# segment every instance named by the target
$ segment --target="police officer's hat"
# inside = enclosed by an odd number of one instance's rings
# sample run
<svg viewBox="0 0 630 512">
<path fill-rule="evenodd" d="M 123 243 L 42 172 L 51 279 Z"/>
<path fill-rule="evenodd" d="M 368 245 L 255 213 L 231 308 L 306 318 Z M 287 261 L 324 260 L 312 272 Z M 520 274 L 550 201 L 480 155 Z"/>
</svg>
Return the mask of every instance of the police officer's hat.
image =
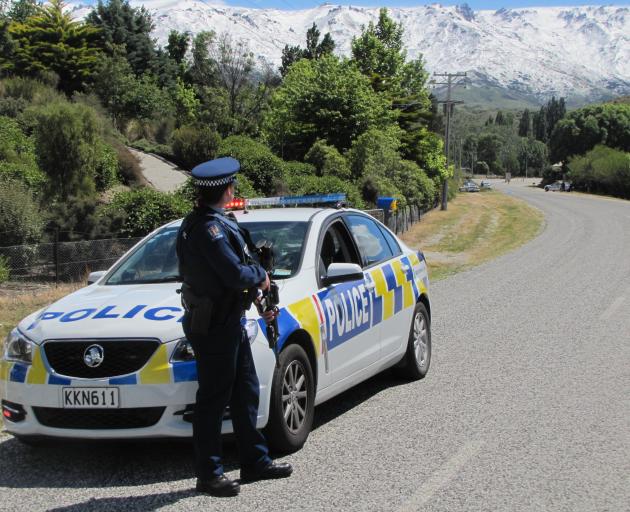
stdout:
<svg viewBox="0 0 630 512">
<path fill-rule="evenodd" d="M 192 176 L 194 185 L 200 187 L 214 187 L 228 184 L 236 181 L 236 174 L 240 169 L 240 164 L 238 160 L 230 157 L 224 157 L 205 162 L 196 166 L 192 170 Z"/>
</svg>

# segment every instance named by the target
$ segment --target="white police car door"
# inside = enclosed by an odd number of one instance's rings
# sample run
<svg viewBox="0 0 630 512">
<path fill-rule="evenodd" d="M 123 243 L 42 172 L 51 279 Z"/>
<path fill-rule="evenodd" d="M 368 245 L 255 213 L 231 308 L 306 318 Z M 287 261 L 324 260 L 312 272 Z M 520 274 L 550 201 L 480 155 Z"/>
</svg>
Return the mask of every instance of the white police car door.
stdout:
<svg viewBox="0 0 630 512">
<path fill-rule="evenodd" d="M 379 346 L 378 333 L 371 329 L 371 295 L 368 290 L 364 279 L 329 285 L 320 289 L 318 295 L 324 319 L 323 337 L 325 341 L 326 356 L 329 363 L 332 382 L 338 382 L 377 361 L 379 356 Z M 338 218 L 322 229 L 319 242 L 317 271 L 320 284 L 330 263 L 355 263 L 361 266 L 361 260 L 351 236 L 342 220 Z"/>
<path fill-rule="evenodd" d="M 379 325 L 381 357 L 385 357 L 398 349 L 406 341 L 410 325 L 413 302 L 409 280 L 412 275 L 410 265 L 405 259 L 395 237 L 371 218 L 365 215 L 351 213 L 344 216 L 361 254 L 363 267 L 367 277 L 372 303 L 372 323 L 375 333 Z"/>
</svg>

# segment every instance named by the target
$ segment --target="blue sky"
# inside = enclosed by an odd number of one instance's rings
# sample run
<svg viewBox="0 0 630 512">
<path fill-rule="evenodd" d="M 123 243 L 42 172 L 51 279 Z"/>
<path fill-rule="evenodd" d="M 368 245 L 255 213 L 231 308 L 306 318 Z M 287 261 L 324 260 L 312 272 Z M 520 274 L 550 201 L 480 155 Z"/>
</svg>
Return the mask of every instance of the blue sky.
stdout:
<svg viewBox="0 0 630 512">
<path fill-rule="evenodd" d="M 538 0 L 470 0 L 466 3 L 475 10 L 488 9 L 527 7 L 554 6 L 604 5 L 630 5 L 630 0 L 589 1 L 569 0 L 554 0 L 550 1 Z M 221 3 L 234 6 L 288 9 L 302 9 L 314 7 L 324 3 L 324 0 L 222 0 Z M 465 1 L 445 1 L 399 0 L 356 0 L 354 1 L 328 2 L 335 4 L 377 7 L 381 6 L 398 7 L 408 7 L 438 3 L 445 5 L 458 5 Z M 212 4 L 212 0 L 207 1 Z"/>
</svg>

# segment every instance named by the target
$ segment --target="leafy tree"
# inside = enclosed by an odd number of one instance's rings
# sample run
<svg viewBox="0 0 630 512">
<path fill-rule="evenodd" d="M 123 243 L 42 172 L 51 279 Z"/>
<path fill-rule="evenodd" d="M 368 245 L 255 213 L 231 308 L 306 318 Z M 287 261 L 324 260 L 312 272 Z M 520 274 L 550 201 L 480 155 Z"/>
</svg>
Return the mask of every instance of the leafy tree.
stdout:
<svg viewBox="0 0 630 512">
<path fill-rule="evenodd" d="M 393 114 L 389 111 L 387 100 L 374 93 L 367 78 L 360 73 L 349 61 L 338 59 L 332 56 L 324 56 L 316 60 L 301 60 L 291 67 L 282 84 L 272 95 L 269 113 L 263 126 L 265 133 L 273 148 L 284 157 L 299 159 L 303 157 L 318 138 L 342 152 L 348 149 L 355 138 L 371 127 L 385 127 L 393 123 Z"/>
<path fill-rule="evenodd" d="M 111 58 L 104 59 L 95 77 L 94 90 L 101 100 L 104 107 L 111 113 L 118 128 L 124 130 L 128 122 L 132 119 L 138 119 L 145 120 L 168 114 L 173 107 L 168 93 L 160 88 L 148 74 L 138 78 L 134 74 L 127 60 L 119 56 Z"/>
<path fill-rule="evenodd" d="M 184 125 L 173 132 L 173 139 L 172 144 L 174 156 L 177 163 L 186 169 L 190 170 L 200 163 L 214 158 L 221 142 L 221 138 L 218 133 L 205 126 L 193 125 Z"/>
<path fill-rule="evenodd" d="M 213 31 L 200 31 L 193 39 L 191 53 L 192 59 L 188 73 L 188 81 L 200 87 L 213 87 L 217 85 L 214 64 L 210 57 L 210 46 L 216 37 Z"/>
<path fill-rule="evenodd" d="M 484 161 L 478 161 L 475 163 L 474 170 L 475 174 L 483 174 L 488 175 L 489 173 L 489 168 L 488 164 Z"/>
<path fill-rule="evenodd" d="M 173 98 L 174 102 L 176 119 L 179 124 L 189 124 L 195 121 L 199 108 L 201 104 L 195 93 L 194 87 L 188 85 L 178 78 L 177 83 L 174 89 Z"/>
<path fill-rule="evenodd" d="M 523 138 L 521 140 L 517 155 L 518 161 L 518 167 L 522 174 L 525 174 L 527 170 L 531 168 L 541 172 L 548 163 L 548 153 L 547 146 L 542 142 L 532 139 L 527 139 Z"/>
<path fill-rule="evenodd" d="M 37 121 L 34 134 L 39 165 L 49 178 L 49 187 L 53 196 L 65 202 L 71 197 L 93 196 L 95 190 L 95 180 L 97 157 L 95 149 L 100 140 L 100 127 L 95 112 L 84 105 L 59 102 L 35 110 L 34 114 Z"/>
<path fill-rule="evenodd" d="M 251 183 L 257 192 L 263 195 L 273 195 L 279 187 L 284 174 L 283 172 L 285 164 L 281 159 L 274 155 L 268 147 L 248 137 L 242 136 L 230 136 L 222 141 L 216 156 L 231 156 L 239 160 L 241 167 L 240 174 L 244 175 Z"/>
<path fill-rule="evenodd" d="M 500 109 L 495 116 L 494 124 L 499 125 L 504 125 L 505 123 L 505 119 L 502 111 Z"/>
<path fill-rule="evenodd" d="M 74 21 L 69 13 L 65 12 L 63 0 L 51 0 L 48 5 L 38 8 L 35 15 L 30 16 L 23 22 L 14 22 L 9 27 L 10 36 L 15 43 L 13 54 L 10 61 L 3 59 L 2 66 L 17 75 L 38 76 L 45 72 L 54 72 L 59 78 L 59 88 L 67 94 L 82 89 L 93 73 L 98 63 L 100 53 L 95 43 L 99 31 L 81 22 Z"/>
<path fill-rule="evenodd" d="M 377 23 L 370 22 L 359 37 L 353 38 L 351 45 L 352 57 L 361 72 L 370 78 L 375 91 L 395 90 L 400 79 L 400 71 L 405 62 L 406 54 L 402 40 L 403 34 L 402 24 L 395 23 L 389 16 L 386 8 L 381 8 L 379 12 L 379 19 Z"/>
<path fill-rule="evenodd" d="M 131 7 L 128 0 L 109 0 L 105 3 L 100 0 L 86 18 L 86 22 L 100 29 L 101 43 L 110 56 L 118 55 L 121 51 L 129 63 L 134 73 L 138 76 L 152 70 L 156 63 L 156 50 L 155 43 L 151 36 L 154 26 L 149 12 L 143 7 L 137 8 Z"/>
<path fill-rule="evenodd" d="M 305 161 L 313 165 L 318 176 L 323 176 L 327 175 L 336 176 L 341 179 L 351 179 L 350 169 L 346 160 L 335 147 L 327 145 L 324 141 L 318 140 L 313 145 L 304 157 Z"/>
<path fill-rule="evenodd" d="M 569 174 L 574 187 L 591 192 L 602 193 L 630 199 L 630 153 L 600 145 L 598 145 L 584 155 L 570 157 L 568 163 Z"/>
<path fill-rule="evenodd" d="M 325 55 L 332 55 L 335 48 L 335 43 L 330 33 L 326 33 L 321 42 L 319 40 L 321 33 L 314 22 L 308 30 L 306 36 L 306 48 L 303 49 L 299 46 L 293 46 L 285 45 L 282 54 L 282 64 L 280 68 L 281 76 L 285 76 L 290 66 L 295 62 L 302 59 L 308 59 L 310 60 L 319 58 Z"/>
<path fill-rule="evenodd" d="M 570 113 L 556 125 L 549 143 L 551 159 L 556 162 L 566 161 L 568 157 L 585 153 L 600 144 L 626 151 L 630 151 L 630 104 L 619 103 L 588 106 Z"/>
<path fill-rule="evenodd" d="M 183 63 L 187 52 L 190 39 L 190 34 L 186 32 L 179 32 L 175 30 L 171 30 L 168 37 L 168 43 L 166 47 L 166 50 L 170 58 L 174 60 L 178 65 Z"/>
<path fill-rule="evenodd" d="M 11 7 L 7 12 L 7 17 L 12 21 L 23 23 L 30 17 L 36 14 L 38 7 L 39 3 L 35 0 L 16 0 L 11 3 Z"/>
<path fill-rule="evenodd" d="M 0 229 L 2 245 L 6 246 L 26 244 L 40 241 L 43 228 L 43 221 L 41 212 L 31 190 L 20 181 L 5 178 L 0 175 Z"/>
<path fill-rule="evenodd" d="M 37 166 L 35 152 L 35 147 L 32 138 L 28 137 L 24 134 L 15 120 L 4 116 L 0 116 L 0 179 L 9 177 L 20 181 L 27 185 L 36 194 L 44 185 L 46 181 L 46 177 Z"/>
<path fill-rule="evenodd" d="M 501 149 L 503 145 L 501 140 L 495 133 L 484 133 L 479 137 L 478 142 L 477 157 L 478 155 L 478 159 L 487 163 L 492 173 L 495 174 L 499 173 L 501 169 L 501 163 L 499 160 Z"/>
<path fill-rule="evenodd" d="M 305 52 L 300 46 L 293 46 L 285 45 L 285 46 L 282 52 L 281 61 L 281 67 L 279 68 L 280 74 L 284 77 L 287 73 L 290 67 L 293 63 L 298 61 L 306 57 Z"/>
</svg>

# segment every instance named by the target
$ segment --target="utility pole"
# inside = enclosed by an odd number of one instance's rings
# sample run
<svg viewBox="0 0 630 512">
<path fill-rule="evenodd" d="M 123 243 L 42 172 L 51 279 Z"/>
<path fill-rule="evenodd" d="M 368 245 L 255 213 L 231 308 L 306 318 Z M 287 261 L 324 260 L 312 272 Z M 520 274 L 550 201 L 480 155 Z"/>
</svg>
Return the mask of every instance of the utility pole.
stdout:
<svg viewBox="0 0 630 512">
<path fill-rule="evenodd" d="M 434 73 L 434 77 L 439 77 L 446 78 L 447 82 L 438 82 L 432 81 L 432 85 L 447 85 L 447 99 L 444 101 L 438 101 L 438 103 L 443 104 L 446 115 L 445 138 L 445 148 L 446 164 L 448 169 L 450 161 L 450 153 L 451 117 L 455 104 L 462 103 L 464 101 L 456 101 L 451 98 L 452 87 L 458 84 L 457 79 L 466 77 L 466 72 L 460 73 Z M 447 205 L 448 183 L 445 179 L 442 186 L 441 201 L 441 210 L 447 210 Z"/>
</svg>

